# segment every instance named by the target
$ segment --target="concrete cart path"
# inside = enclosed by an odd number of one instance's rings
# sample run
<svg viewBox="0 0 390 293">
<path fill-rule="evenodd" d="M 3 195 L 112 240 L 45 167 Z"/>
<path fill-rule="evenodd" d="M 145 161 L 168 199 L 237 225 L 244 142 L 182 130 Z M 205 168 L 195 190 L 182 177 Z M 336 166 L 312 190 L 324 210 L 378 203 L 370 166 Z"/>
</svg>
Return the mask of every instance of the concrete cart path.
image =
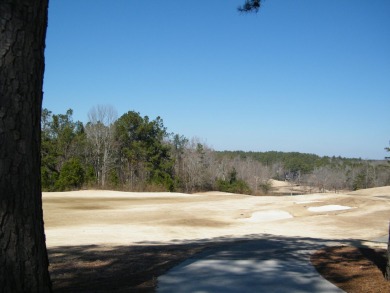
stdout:
<svg viewBox="0 0 390 293">
<path fill-rule="evenodd" d="M 323 278 L 310 263 L 310 253 L 314 250 L 324 246 L 322 242 L 309 239 L 298 239 L 284 238 L 272 239 L 268 238 L 263 240 L 254 240 L 216 249 L 210 250 L 184 262 L 158 278 L 157 293 L 172 292 L 284 292 L 345 292 Z"/>
</svg>

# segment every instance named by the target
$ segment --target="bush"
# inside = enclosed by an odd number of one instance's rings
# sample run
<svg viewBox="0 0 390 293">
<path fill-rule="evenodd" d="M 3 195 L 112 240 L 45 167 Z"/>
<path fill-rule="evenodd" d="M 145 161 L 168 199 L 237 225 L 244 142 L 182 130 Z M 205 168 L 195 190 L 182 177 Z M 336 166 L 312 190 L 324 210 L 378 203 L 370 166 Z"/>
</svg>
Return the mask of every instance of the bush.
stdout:
<svg viewBox="0 0 390 293">
<path fill-rule="evenodd" d="M 268 181 L 264 183 L 261 183 L 259 186 L 261 190 L 264 193 L 262 194 L 267 194 L 271 191 L 272 187 L 272 183 Z"/>
<path fill-rule="evenodd" d="M 219 191 L 232 193 L 245 194 L 252 194 L 251 190 L 245 181 L 239 179 L 232 182 L 224 180 L 217 180 L 216 184 Z"/>
<path fill-rule="evenodd" d="M 97 184 L 97 180 L 94 168 L 92 165 L 87 165 L 85 169 L 85 171 L 84 182 L 89 186 L 87 187 L 94 186 L 94 188 Z"/>
<path fill-rule="evenodd" d="M 117 189 L 120 183 L 120 180 L 118 174 L 116 170 L 111 170 L 108 174 L 108 185 L 113 188 Z"/>
<path fill-rule="evenodd" d="M 237 172 L 234 167 L 231 172 L 229 174 L 229 180 L 224 180 L 220 179 L 216 181 L 216 185 L 218 190 L 220 191 L 232 193 L 247 194 L 252 194 L 251 190 L 248 185 L 244 180 L 238 179 L 237 178 Z"/>
<path fill-rule="evenodd" d="M 64 163 L 61 169 L 58 180 L 55 184 L 56 189 L 61 191 L 68 190 L 79 189 L 83 185 L 85 176 L 85 172 L 79 159 L 73 158 Z"/>
</svg>

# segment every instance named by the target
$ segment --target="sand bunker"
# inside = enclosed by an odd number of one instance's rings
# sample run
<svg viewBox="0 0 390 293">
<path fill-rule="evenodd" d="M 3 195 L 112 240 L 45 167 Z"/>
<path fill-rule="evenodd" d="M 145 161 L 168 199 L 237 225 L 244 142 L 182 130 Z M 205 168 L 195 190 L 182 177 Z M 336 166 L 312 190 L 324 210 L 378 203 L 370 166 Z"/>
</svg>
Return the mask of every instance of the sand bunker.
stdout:
<svg viewBox="0 0 390 293">
<path fill-rule="evenodd" d="M 307 201 L 299 201 L 294 203 L 298 204 L 302 204 L 315 203 L 321 202 L 323 201 L 313 200 L 309 200 Z"/>
<path fill-rule="evenodd" d="M 269 211 L 260 211 L 252 213 L 251 217 L 246 220 L 249 222 L 266 222 L 291 218 L 293 218 L 293 216 L 289 213 L 285 211 L 277 210 L 271 210 Z"/>
<path fill-rule="evenodd" d="M 333 211 L 348 210 L 353 208 L 348 206 L 334 205 L 323 205 L 325 206 L 313 207 L 309 207 L 308 210 L 312 212 L 322 212 Z"/>
</svg>

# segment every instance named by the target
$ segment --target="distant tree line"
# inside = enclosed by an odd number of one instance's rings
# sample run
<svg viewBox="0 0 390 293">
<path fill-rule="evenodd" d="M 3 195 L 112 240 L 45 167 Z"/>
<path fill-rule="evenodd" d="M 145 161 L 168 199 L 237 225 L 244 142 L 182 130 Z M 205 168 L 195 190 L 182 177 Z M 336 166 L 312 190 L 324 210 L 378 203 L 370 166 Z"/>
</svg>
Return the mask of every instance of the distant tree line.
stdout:
<svg viewBox="0 0 390 293">
<path fill-rule="evenodd" d="M 295 184 L 309 186 L 311 192 L 337 191 L 343 189 L 353 190 L 386 185 L 390 184 L 390 166 L 383 161 L 373 161 L 336 157 L 321 157 L 313 154 L 274 152 L 215 151 L 197 138 L 188 139 L 182 135 L 169 133 L 160 117 L 151 120 L 148 116 L 142 117 L 139 112 L 129 111 L 118 118 L 115 110 L 109 106 L 96 106 L 91 109 L 88 115 L 88 121 L 85 125 L 79 121 L 73 121 L 71 108 L 64 114 L 54 114 L 47 109 L 43 109 L 41 118 L 42 134 L 41 159 L 42 189 L 48 191 L 60 191 L 84 188 L 114 189 L 132 191 L 179 191 L 188 193 L 200 191 L 215 190 L 236 193 L 261 195 L 272 192 L 272 185 L 270 179 L 289 181 Z"/>
</svg>

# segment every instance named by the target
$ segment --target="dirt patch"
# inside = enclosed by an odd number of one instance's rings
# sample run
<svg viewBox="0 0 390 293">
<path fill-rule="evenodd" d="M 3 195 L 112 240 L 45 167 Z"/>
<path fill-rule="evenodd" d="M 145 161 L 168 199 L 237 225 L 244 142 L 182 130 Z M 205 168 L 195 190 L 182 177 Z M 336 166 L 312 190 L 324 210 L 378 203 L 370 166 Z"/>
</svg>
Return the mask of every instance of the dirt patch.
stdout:
<svg viewBox="0 0 390 293">
<path fill-rule="evenodd" d="M 384 277 L 385 266 L 386 266 L 385 250 L 376 250 L 368 248 L 359 248 L 347 246 L 330 247 L 320 250 L 313 254 L 311 258 L 311 262 L 322 276 L 340 288 L 347 292 L 361 293 L 374 292 L 390 292 L 390 282 L 386 281 Z"/>
</svg>

